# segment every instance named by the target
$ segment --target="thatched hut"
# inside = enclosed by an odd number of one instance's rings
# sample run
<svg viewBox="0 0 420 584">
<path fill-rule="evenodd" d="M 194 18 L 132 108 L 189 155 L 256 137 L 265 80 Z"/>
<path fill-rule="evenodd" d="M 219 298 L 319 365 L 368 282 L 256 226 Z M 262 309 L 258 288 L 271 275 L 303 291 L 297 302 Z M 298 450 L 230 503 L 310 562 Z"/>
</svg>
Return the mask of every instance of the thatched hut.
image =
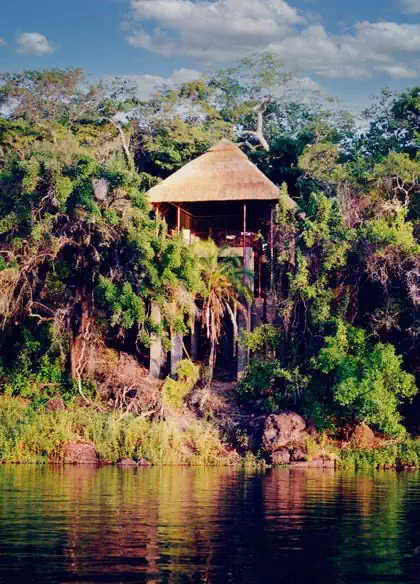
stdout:
<svg viewBox="0 0 420 584">
<path fill-rule="evenodd" d="M 154 187 L 148 193 L 156 213 L 166 219 L 170 231 L 182 233 L 187 241 L 212 238 L 219 246 L 228 247 L 230 252 L 243 257 L 244 269 L 255 274 L 254 281 L 250 283 L 254 288 L 256 300 L 263 300 L 269 284 L 269 274 L 263 249 L 269 246 L 273 251 L 274 239 L 274 226 L 273 219 L 275 206 L 279 199 L 279 188 L 266 177 L 248 158 L 237 145 L 226 139 L 222 139 L 206 153 L 189 163 Z M 294 202 L 290 199 L 288 204 L 295 206 Z"/>
<path fill-rule="evenodd" d="M 264 233 L 269 241 L 272 230 L 272 218 L 273 210 L 279 198 L 279 189 L 248 158 L 237 145 L 226 139 L 222 139 L 206 153 L 186 165 L 150 190 L 148 194 L 156 212 L 164 216 L 170 229 L 184 233 L 185 238 L 192 241 L 196 238 L 203 239 L 210 237 L 219 245 L 227 245 L 231 247 L 254 248 L 257 234 Z"/>
<path fill-rule="evenodd" d="M 156 186 L 149 191 L 150 201 L 155 204 L 170 203 L 198 203 L 244 201 L 277 201 L 279 194 L 278 187 L 271 182 L 248 158 L 237 145 L 227 139 L 223 139 L 207 151 L 206 153 L 189 163 Z"/>
</svg>

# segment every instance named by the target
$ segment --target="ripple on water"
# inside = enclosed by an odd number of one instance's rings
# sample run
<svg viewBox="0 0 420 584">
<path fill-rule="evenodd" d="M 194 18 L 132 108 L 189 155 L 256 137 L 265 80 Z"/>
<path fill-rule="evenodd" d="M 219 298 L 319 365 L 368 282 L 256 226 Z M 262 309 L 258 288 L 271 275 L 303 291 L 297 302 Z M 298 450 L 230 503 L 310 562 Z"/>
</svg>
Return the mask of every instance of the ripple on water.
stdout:
<svg viewBox="0 0 420 584">
<path fill-rule="evenodd" d="M 2 466 L 0 472 L 0 583 L 13 582 L 159 582 L 255 583 L 259 582 L 345 584 L 420 583 L 420 477 L 418 473 L 383 473 L 360 474 L 320 470 L 284 469 L 251 473 L 226 469 L 194 468 L 165 468 L 125 469 L 109 468 Z"/>
</svg>

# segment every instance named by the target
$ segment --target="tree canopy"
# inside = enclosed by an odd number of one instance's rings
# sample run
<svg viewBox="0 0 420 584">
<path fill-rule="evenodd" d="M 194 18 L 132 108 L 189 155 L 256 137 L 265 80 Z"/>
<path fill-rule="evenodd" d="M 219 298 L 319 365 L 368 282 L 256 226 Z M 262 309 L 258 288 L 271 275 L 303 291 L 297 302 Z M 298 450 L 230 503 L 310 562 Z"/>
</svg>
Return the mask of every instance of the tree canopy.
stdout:
<svg viewBox="0 0 420 584">
<path fill-rule="evenodd" d="M 375 105 L 367 111 L 367 129 L 356 133 L 354 119 L 334 102 L 316 93 L 302 98 L 298 74 L 270 55 L 255 55 L 230 68 L 175 87 L 158 88 L 150 99 L 140 100 L 126 81 L 91 86 L 78 69 L 2 74 L 0 88 L 0 263 L 1 387 L 14 394 L 43 396 L 74 383 L 86 398 L 88 373 L 87 350 L 92 346 L 124 350 L 144 362 L 151 337 L 160 334 L 166 347 L 171 332 L 186 332 L 198 296 L 220 312 L 230 312 L 242 293 L 229 270 L 217 270 L 212 253 L 207 263 L 179 238 L 168 235 L 165 223 L 154 215 L 145 194 L 149 187 L 200 154 L 223 136 L 237 141 L 264 173 L 280 187 L 276 216 L 277 234 L 272 259 L 276 314 L 272 329 L 259 330 L 249 342 L 252 357 L 247 376 L 237 389 L 244 400 L 262 398 L 270 411 L 293 404 L 322 427 L 348 420 L 366 421 L 391 434 L 401 434 L 404 420 L 413 426 L 419 406 L 415 398 L 420 377 L 420 236 L 419 87 L 395 94 L 386 89 Z M 220 322 L 207 329 L 214 342 L 220 337 Z M 152 317 L 153 305 L 160 306 L 163 317 L 159 324 Z M 295 209 L 282 204 L 288 193 L 298 203 Z"/>
</svg>

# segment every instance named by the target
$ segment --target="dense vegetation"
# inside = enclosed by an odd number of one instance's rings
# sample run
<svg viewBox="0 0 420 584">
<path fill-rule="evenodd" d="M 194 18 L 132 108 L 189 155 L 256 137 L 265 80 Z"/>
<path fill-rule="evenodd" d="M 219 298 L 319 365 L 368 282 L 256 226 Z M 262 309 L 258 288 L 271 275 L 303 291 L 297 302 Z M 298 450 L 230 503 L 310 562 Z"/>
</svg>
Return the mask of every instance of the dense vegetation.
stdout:
<svg viewBox="0 0 420 584">
<path fill-rule="evenodd" d="M 171 334 L 186 332 L 196 313 L 194 300 L 199 297 L 212 317 L 203 322 L 211 349 L 205 377 L 210 383 L 223 315 L 229 315 L 247 299 L 234 266 L 217 266 L 212 249 L 207 257 L 167 233 L 165 223 L 154 216 L 145 194 L 149 187 L 204 151 L 223 135 L 240 142 L 252 160 L 280 187 L 276 217 L 277 229 L 272 273 L 276 319 L 245 338 L 252 356 L 248 369 L 237 390 L 238 399 L 252 409 L 256 403 L 268 412 L 291 407 L 311 418 L 321 431 L 361 420 L 397 439 L 408 429 L 417 432 L 420 338 L 420 88 L 395 95 L 387 89 L 366 115 L 365 129 L 357 132 L 354 119 L 321 95 L 302 96 L 297 76 L 268 55 L 243 60 L 238 66 L 174 88 L 161 88 L 152 99 L 140 102 L 127 82 L 118 79 L 112 86 L 89 86 L 79 70 L 28 71 L 20 74 L 2 74 L 0 89 L 0 255 L 0 383 L 2 418 L 0 449 L 16 452 L 17 432 L 11 428 L 10 400 L 25 398 L 35 410 L 57 395 L 72 407 L 88 405 L 104 416 L 109 409 L 114 424 L 128 424 L 134 415 L 160 414 L 167 401 L 179 409 L 199 373 L 193 368 L 176 382 L 168 380 L 158 395 L 143 397 L 138 387 L 140 366 L 147 363 L 150 340 L 158 334 L 167 349 Z M 33 414 L 21 412 L 16 401 L 16 428 Z M 298 203 L 295 209 L 286 204 L 287 192 Z M 162 320 L 154 319 L 154 305 L 160 308 Z"/>
</svg>

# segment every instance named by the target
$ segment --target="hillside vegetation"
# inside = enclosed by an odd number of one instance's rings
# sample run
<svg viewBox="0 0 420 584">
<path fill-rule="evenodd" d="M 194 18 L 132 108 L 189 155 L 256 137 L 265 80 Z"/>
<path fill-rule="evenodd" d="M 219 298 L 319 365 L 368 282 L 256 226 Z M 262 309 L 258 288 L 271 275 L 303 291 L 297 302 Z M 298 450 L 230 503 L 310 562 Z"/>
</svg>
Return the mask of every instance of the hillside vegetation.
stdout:
<svg viewBox="0 0 420 584">
<path fill-rule="evenodd" d="M 274 257 L 267 257 L 272 273 L 276 319 L 246 336 L 251 358 L 245 377 L 232 392 L 232 406 L 248 416 L 294 410 L 312 421 L 318 431 L 333 434 L 348 424 L 364 423 L 397 442 L 419 431 L 420 335 L 420 87 L 398 94 L 386 90 L 365 114 L 364 130 L 358 131 L 353 118 L 333 101 L 317 94 L 303 95 L 296 75 L 270 54 L 242 60 L 237 66 L 176 87 L 162 88 L 149 100 L 139 101 L 128 81 L 116 79 L 111 86 L 90 86 L 80 70 L 28 71 L 0 76 L 0 363 L 0 460 L 48 459 L 65 440 L 100 441 L 104 459 L 115 460 L 128 456 L 174 462 L 168 452 L 178 441 L 180 411 L 195 411 L 184 445 L 173 447 L 183 462 L 198 454 L 207 463 L 226 455 L 223 444 L 232 438 L 215 429 L 211 386 L 223 315 L 236 312 L 247 297 L 237 265 L 217 267 L 210 250 L 207 262 L 180 238 L 169 236 L 165 223 L 154 215 L 145 193 L 151 186 L 202 153 L 223 136 L 236 141 L 267 176 L 279 186 Z M 198 367 L 186 361 L 178 379 L 154 384 L 145 376 L 151 339 L 159 335 L 168 350 L 171 334 L 188 332 L 198 297 L 212 317 L 202 323 L 209 342 L 209 359 Z M 53 398 L 61 400 L 60 413 L 45 410 Z M 153 306 L 160 307 L 162 321 L 153 319 Z M 56 433 L 51 415 L 67 430 Z M 108 433 L 119 447 L 103 445 Z M 158 435 L 167 436 L 157 451 Z M 290 209 L 288 194 L 298 205 Z M 141 439 L 154 447 L 140 448 Z M 44 448 L 37 423 L 43 430 Z"/>
</svg>

